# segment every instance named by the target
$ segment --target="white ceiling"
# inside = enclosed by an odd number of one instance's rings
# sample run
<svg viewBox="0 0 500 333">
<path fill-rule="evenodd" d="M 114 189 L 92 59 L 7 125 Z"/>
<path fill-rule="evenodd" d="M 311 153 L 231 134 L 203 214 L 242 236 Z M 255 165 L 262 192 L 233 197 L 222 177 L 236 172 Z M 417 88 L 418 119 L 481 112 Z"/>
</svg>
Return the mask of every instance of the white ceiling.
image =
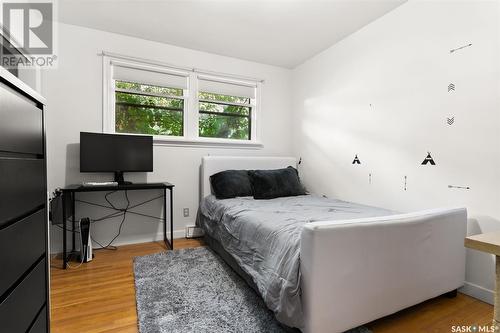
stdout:
<svg viewBox="0 0 500 333">
<path fill-rule="evenodd" d="M 206 0 L 162 1 L 72 0 L 60 0 L 58 9 L 59 19 L 62 22 L 141 38 L 242 59 L 289 68 L 293 68 L 398 6 L 406 0 L 272 0 Z"/>
</svg>

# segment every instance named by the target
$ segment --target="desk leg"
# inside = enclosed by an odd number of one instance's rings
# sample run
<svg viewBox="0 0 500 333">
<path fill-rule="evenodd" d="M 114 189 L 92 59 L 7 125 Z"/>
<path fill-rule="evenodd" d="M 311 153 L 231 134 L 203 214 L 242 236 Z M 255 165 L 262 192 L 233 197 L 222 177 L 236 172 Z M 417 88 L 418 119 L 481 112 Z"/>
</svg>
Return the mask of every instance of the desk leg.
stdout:
<svg viewBox="0 0 500 333">
<path fill-rule="evenodd" d="M 496 255 L 498 256 L 495 256 L 496 266 L 496 278 L 495 285 L 494 306 L 494 317 L 493 321 L 494 329 L 495 332 L 500 332 L 500 256 Z"/>
<path fill-rule="evenodd" d="M 76 197 L 75 199 L 76 193 L 73 192 L 71 197 L 72 199 L 72 254 L 74 254 L 75 250 L 75 233 L 76 227 L 75 218 L 75 211 L 76 213 L 75 205 Z"/>
<path fill-rule="evenodd" d="M 170 240 L 171 250 L 175 249 L 174 248 L 173 243 L 173 188 L 170 188 L 170 209 L 170 231 L 171 235 Z"/>
<path fill-rule="evenodd" d="M 67 232 L 66 213 L 66 194 L 62 194 L 62 206 L 63 226 L 63 264 L 62 268 L 65 269 L 67 268 L 67 255 L 66 251 L 67 241 Z"/>
<path fill-rule="evenodd" d="M 166 194 L 167 196 L 166 189 L 165 187 L 163 190 L 163 204 L 164 208 L 163 227 L 163 239 L 166 246 L 168 247 L 166 231 L 167 225 L 167 201 Z"/>
</svg>

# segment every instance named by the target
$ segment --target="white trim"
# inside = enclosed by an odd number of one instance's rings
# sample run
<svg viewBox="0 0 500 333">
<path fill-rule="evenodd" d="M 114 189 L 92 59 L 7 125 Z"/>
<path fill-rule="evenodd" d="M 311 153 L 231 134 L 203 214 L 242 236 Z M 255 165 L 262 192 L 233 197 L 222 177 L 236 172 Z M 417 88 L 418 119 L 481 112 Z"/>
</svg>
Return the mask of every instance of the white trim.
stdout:
<svg viewBox="0 0 500 333">
<path fill-rule="evenodd" d="M 165 67 L 177 70 L 186 71 L 193 71 L 193 69 L 188 67 L 185 67 L 177 66 L 163 62 L 147 59 L 136 57 L 115 53 L 104 51 L 103 51 L 97 55 L 109 58 L 111 58 L 120 59 L 129 61 L 133 61 L 139 63 L 147 64 L 151 65 L 158 66 L 165 68 Z"/>
<path fill-rule="evenodd" d="M 120 246 L 124 245 L 144 243 L 158 241 L 163 241 L 163 231 L 160 231 L 155 234 L 149 235 L 141 235 L 138 237 L 135 235 L 131 235 L 123 236 L 122 241 L 119 237 L 113 244 L 115 246 Z M 185 238 L 185 230 L 183 229 L 173 230 L 174 248 L 175 250 L 175 239 Z M 171 232 L 167 231 L 167 237 L 170 241 L 170 233 Z"/>
<path fill-rule="evenodd" d="M 198 138 L 198 103 L 196 103 L 198 86 L 198 83 L 193 73 L 191 73 L 189 77 L 189 84 L 188 88 L 190 97 L 185 104 L 185 131 L 184 131 L 186 139 L 189 138 Z M 154 140 L 157 142 L 161 142 L 165 141 L 161 139 L 159 140 Z M 189 110 L 193 110 L 190 113 Z"/>
<path fill-rule="evenodd" d="M 233 74 L 225 73 L 220 73 L 212 71 L 194 68 L 193 67 L 193 72 L 209 76 L 215 76 L 219 78 L 222 76 L 228 79 L 232 79 L 241 80 L 249 82 L 257 82 L 264 83 L 265 81 L 266 80 L 262 79 L 251 77 Z"/>
<path fill-rule="evenodd" d="M 263 144 L 259 142 L 254 142 L 249 140 L 229 139 L 225 139 L 204 137 L 200 137 L 195 139 L 191 139 L 179 136 L 169 136 L 153 135 L 153 145 L 158 146 L 178 146 L 201 147 L 228 148 L 257 149 L 264 148 Z M 143 136 L 149 134 L 131 133 L 123 133 L 115 132 L 116 135 Z"/>
<path fill-rule="evenodd" d="M 207 99 L 198 99 L 198 102 L 215 104 L 222 105 L 229 105 L 236 106 L 247 107 L 251 108 L 255 107 L 255 101 L 252 105 L 252 103 L 247 104 L 243 103 L 230 102 L 222 101 Z M 251 102 L 255 100 L 254 99 L 250 99 Z"/>
<path fill-rule="evenodd" d="M 262 126 L 258 125 L 259 119 L 262 119 L 261 112 L 261 105 L 262 83 L 258 81 L 255 91 L 255 100 L 250 103 L 254 104 L 251 111 L 251 140 L 258 142 L 260 142 L 262 135 L 261 137 Z"/>
<path fill-rule="evenodd" d="M 186 98 L 185 94 L 181 95 L 183 96 L 172 95 L 157 93 L 145 92 L 137 90 L 130 89 L 118 88 L 115 87 L 114 90 L 116 92 L 120 92 L 124 93 L 140 95 L 145 96 L 156 97 L 172 99 L 185 100 Z M 122 82 L 124 81 L 119 81 Z"/>
<path fill-rule="evenodd" d="M 256 88 L 259 81 L 251 81 L 243 80 L 236 78 L 232 78 L 228 77 L 223 74 L 219 75 L 211 74 L 213 75 L 197 75 L 198 80 L 202 80 L 220 83 L 223 83 L 237 85 L 247 87 Z"/>
<path fill-rule="evenodd" d="M 152 61 L 144 61 L 138 58 L 123 56 L 109 53 L 102 51 L 102 89 L 103 93 L 102 102 L 102 132 L 107 133 L 115 133 L 115 82 L 113 74 L 113 66 L 118 66 L 185 77 L 187 81 L 187 88 L 182 96 L 172 96 L 172 98 L 184 99 L 183 125 L 183 136 L 154 136 L 154 145 L 163 145 L 203 147 L 239 148 L 258 149 L 264 147 L 260 140 L 261 126 L 257 126 L 260 115 L 261 88 L 262 82 L 256 81 L 251 81 L 247 78 L 231 76 L 224 74 L 215 75 L 214 72 L 203 72 L 208 74 L 200 75 L 188 69 L 176 66 L 168 65 Z M 211 138 L 199 137 L 199 116 L 198 80 L 202 79 L 255 88 L 255 99 L 251 99 L 251 104 L 240 105 L 251 107 L 251 117 L 250 140 Z"/>
<path fill-rule="evenodd" d="M 163 241 L 163 231 L 160 231 L 155 234 L 151 234 L 149 235 L 145 234 L 137 235 L 123 235 L 117 238 L 115 242 L 113 242 L 113 246 L 120 246 L 133 244 L 150 243 L 150 242 Z M 173 231 L 174 249 L 176 248 L 175 240 L 185 238 L 185 229 L 179 229 Z M 58 246 L 50 249 L 50 255 L 57 255 L 62 253 L 62 249 Z M 170 233 L 171 232 L 167 231 L 167 237 L 170 241 Z M 98 245 L 93 243 L 97 249 Z"/>
<path fill-rule="evenodd" d="M 118 60 L 111 58 L 111 65 L 132 69 L 136 69 L 146 71 L 177 76 L 182 77 L 189 77 L 189 71 L 184 71 L 169 67 L 163 67 L 139 62 L 132 60 Z M 146 82 L 138 82 L 145 84 L 151 84 Z"/>
<path fill-rule="evenodd" d="M 99 56 L 108 57 L 125 60 L 134 61 L 140 63 L 148 64 L 173 69 L 198 73 L 203 74 L 212 75 L 219 76 L 217 77 L 223 76 L 230 79 L 237 79 L 247 81 L 252 81 L 264 83 L 266 81 L 263 79 L 257 78 L 228 73 L 222 73 L 196 68 L 179 66 L 164 62 L 154 60 L 131 56 L 105 51 L 104 50 L 97 54 Z"/>
<path fill-rule="evenodd" d="M 179 146 L 200 147 L 227 148 L 234 149 L 238 148 L 245 149 L 260 149 L 264 147 L 262 143 L 255 141 L 248 140 L 228 139 L 211 138 L 201 137 L 197 137 L 193 139 L 189 139 L 181 137 L 159 136 L 154 136 L 154 145 L 159 146 Z"/>
<path fill-rule="evenodd" d="M 112 111 L 114 107 L 110 100 L 114 94 L 111 87 L 115 85 L 112 79 L 113 76 L 112 71 L 112 67 L 111 60 L 108 56 L 103 56 L 102 59 L 102 117 L 102 131 L 106 133 L 107 132 L 114 132 L 114 126 L 109 125 L 114 123 L 114 119 L 112 120 L 109 118 L 114 118 L 112 114 L 115 114 Z"/>
<path fill-rule="evenodd" d="M 465 294 L 485 302 L 490 304 L 494 304 L 494 291 L 475 284 L 465 281 L 463 287 L 459 289 L 459 291 Z"/>
</svg>

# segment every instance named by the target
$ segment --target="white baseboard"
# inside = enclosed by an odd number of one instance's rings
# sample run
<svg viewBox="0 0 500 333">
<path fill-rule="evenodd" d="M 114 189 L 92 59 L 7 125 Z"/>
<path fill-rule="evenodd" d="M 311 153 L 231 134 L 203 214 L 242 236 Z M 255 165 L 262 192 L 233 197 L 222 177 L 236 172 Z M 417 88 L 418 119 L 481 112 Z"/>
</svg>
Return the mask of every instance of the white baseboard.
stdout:
<svg viewBox="0 0 500 333">
<path fill-rule="evenodd" d="M 126 239 L 125 237 L 121 239 L 119 238 L 112 244 L 117 246 L 133 244 L 144 243 L 155 241 L 163 241 L 163 232 L 159 232 L 155 235 L 142 235 L 138 237 L 130 235 Z M 185 238 L 185 232 L 184 228 L 179 230 L 173 230 L 173 236 L 174 240 L 176 239 Z M 170 234 L 171 233 L 167 232 L 167 238 L 170 239 Z M 175 249 L 175 243 L 174 246 Z"/>
<path fill-rule="evenodd" d="M 460 292 L 490 304 L 494 304 L 494 291 L 492 290 L 487 289 L 483 287 L 469 282 L 465 282 L 463 287 L 459 289 Z"/>
<path fill-rule="evenodd" d="M 151 242 L 156 241 L 163 241 L 163 232 L 161 231 L 154 235 L 149 235 L 145 234 L 141 235 L 122 235 L 122 237 L 118 237 L 114 243 L 113 241 L 113 245 L 116 246 L 135 244 Z M 185 238 L 185 229 L 180 229 L 178 230 L 174 230 L 173 235 L 174 240 L 177 239 Z M 62 253 L 62 248 L 58 246 L 55 248 L 51 248 L 50 254 L 58 254 Z M 77 240 L 76 245 L 77 251 L 79 248 L 79 240 Z M 167 232 L 167 238 L 170 239 L 170 234 L 171 233 Z M 94 246 L 98 247 L 98 245 L 94 243 Z M 174 243 L 174 250 L 175 248 L 175 241 Z"/>
</svg>

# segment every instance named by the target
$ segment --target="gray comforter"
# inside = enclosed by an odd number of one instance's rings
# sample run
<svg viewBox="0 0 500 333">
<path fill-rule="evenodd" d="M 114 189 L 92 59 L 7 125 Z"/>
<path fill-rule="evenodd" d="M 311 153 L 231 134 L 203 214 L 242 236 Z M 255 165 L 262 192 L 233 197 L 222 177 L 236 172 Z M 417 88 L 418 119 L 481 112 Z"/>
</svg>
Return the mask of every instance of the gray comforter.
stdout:
<svg viewBox="0 0 500 333">
<path fill-rule="evenodd" d="M 272 310 L 279 321 L 288 326 L 302 328 L 302 308 L 300 294 L 300 235 L 304 224 L 315 221 L 338 220 L 390 215 L 395 213 L 384 209 L 310 195 L 279 198 L 268 200 L 256 200 L 251 197 L 218 200 L 213 196 L 206 197 L 200 205 L 199 214 L 203 215 L 197 222 L 211 237 L 219 241 L 226 251 L 231 254 L 242 269 L 251 276 L 268 308 Z"/>
</svg>

